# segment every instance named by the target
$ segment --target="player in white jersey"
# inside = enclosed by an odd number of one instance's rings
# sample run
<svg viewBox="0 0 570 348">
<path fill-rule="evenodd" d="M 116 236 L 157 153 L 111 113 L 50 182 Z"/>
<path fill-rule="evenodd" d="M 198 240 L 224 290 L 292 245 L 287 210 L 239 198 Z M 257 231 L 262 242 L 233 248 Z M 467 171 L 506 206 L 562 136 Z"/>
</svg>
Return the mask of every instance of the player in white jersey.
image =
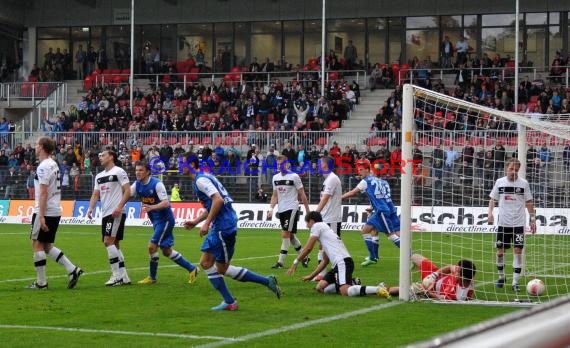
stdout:
<svg viewBox="0 0 570 348">
<path fill-rule="evenodd" d="M 332 268 L 317 285 L 316 288 L 319 292 L 328 293 L 339 293 L 344 296 L 363 296 L 373 294 L 386 298 L 390 297 L 387 289 L 383 285 L 375 286 L 352 285 L 352 274 L 354 270 L 354 263 L 346 247 L 341 239 L 327 224 L 323 222 L 323 218 L 319 212 L 314 211 L 307 214 L 305 219 L 310 230 L 310 235 L 305 247 L 294 262 L 287 272 L 288 276 L 295 273 L 299 260 L 309 255 L 317 241 L 323 246 L 323 260 L 315 270 L 310 274 L 301 279 L 305 281 L 311 280 L 331 262 Z"/>
<path fill-rule="evenodd" d="M 488 212 L 488 223 L 493 225 L 494 221 L 493 209 L 498 201 L 499 206 L 498 227 L 496 242 L 497 253 L 496 254 L 496 261 L 499 277 L 495 285 L 499 288 L 503 287 L 506 280 L 504 269 L 504 250 L 510 248 L 512 243 L 514 247 L 513 272 L 512 290 L 519 293 L 520 289 L 518 282 L 522 271 L 523 257 L 522 253 L 524 246 L 524 230 L 526 223 L 525 205 L 530 217 L 529 223 L 532 234 L 536 233 L 536 216 L 533 201 L 533 197 L 528 182 L 524 179 L 518 177 L 518 172 L 520 168 L 520 162 L 515 158 L 511 158 L 507 161 L 506 170 L 506 176 L 498 179 L 495 184 L 490 194 L 490 198 Z"/>
<path fill-rule="evenodd" d="M 323 183 L 320 195 L 320 201 L 315 211 L 316 211 L 322 214 L 323 222 L 327 223 L 332 230 L 339 236 L 341 235 L 342 212 L 342 187 L 341 182 L 337 175 L 332 172 L 332 158 L 325 156 L 319 160 L 319 170 L 325 179 Z M 324 268 L 314 280 L 319 280 L 323 278 L 326 272 Z M 322 262 L 322 246 L 319 246 L 318 262 Z"/>
<path fill-rule="evenodd" d="M 120 241 L 123 240 L 126 215 L 123 208 L 130 198 L 131 190 L 127 173 L 120 167 L 115 165 L 119 159 L 114 151 L 106 150 L 99 154 L 99 159 L 104 170 L 96 175 L 93 192 L 90 200 L 90 204 L 87 213 L 89 219 L 93 218 L 92 214 L 98 200 L 101 200 L 102 232 L 102 240 L 107 250 L 109 262 L 112 272 L 110 279 L 104 285 L 111 286 L 127 285 L 131 283 L 127 273 L 124 260 L 124 256 L 120 248 Z"/>
<path fill-rule="evenodd" d="M 59 166 L 50 156 L 55 151 L 55 141 L 48 137 L 41 137 L 38 141 L 36 147 L 36 154 L 40 162 L 34 179 L 35 193 L 35 205 L 33 211 L 30 236 L 34 253 L 34 263 L 37 275 L 36 280 L 27 289 L 47 289 L 48 285 L 46 277 L 46 255 L 66 268 L 68 275 L 68 288 L 71 289 L 75 287 L 79 278 L 83 272 L 81 268 L 76 266 L 66 257 L 62 251 L 53 245 L 61 216 L 61 190 Z"/>
<path fill-rule="evenodd" d="M 271 221 L 275 205 L 278 205 L 278 216 L 282 229 L 282 243 L 279 257 L 277 263 L 271 268 L 282 268 L 290 246 L 291 244 L 299 254 L 302 248 L 301 242 L 296 236 L 299 211 L 299 198 L 303 204 L 306 212 L 310 211 L 307 198 L 299 175 L 291 171 L 288 165 L 289 164 L 286 156 L 280 155 L 277 159 L 277 167 L 278 173 L 272 177 L 273 191 L 269 209 L 267 212 L 267 219 Z M 310 260 L 308 257 L 303 261 L 303 266 L 307 267 Z"/>
</svg>

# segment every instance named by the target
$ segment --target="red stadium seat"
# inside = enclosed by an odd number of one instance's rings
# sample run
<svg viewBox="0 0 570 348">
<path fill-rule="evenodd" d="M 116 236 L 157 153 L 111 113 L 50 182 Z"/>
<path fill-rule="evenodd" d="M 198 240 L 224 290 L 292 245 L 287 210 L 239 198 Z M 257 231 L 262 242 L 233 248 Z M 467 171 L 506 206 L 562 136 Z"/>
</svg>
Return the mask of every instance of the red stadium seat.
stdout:
<svg viewBox="0 0 570 348">
<path fill-rule="evenodd" d="M 322 145 L 326 145 L 328 141 L 326 137 L 320 137 L 316 140 L 315 144 L 319 146 Z"/>
</svg>

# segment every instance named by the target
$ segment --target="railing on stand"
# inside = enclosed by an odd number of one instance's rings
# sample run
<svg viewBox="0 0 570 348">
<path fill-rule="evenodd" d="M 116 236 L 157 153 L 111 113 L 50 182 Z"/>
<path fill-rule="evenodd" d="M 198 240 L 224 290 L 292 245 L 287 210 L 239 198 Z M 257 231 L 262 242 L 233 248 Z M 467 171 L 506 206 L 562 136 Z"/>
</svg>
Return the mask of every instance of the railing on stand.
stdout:
<svg viewBox="0 0 570 348">
<path fill-rule="evenodd" d="M 180 87 L 184 88 L 189 85 L 200 81 L 207 86 L 209 82 L 213 82 L 217 85 L 223 81 L 232 85 L 241 84 L 239 85 L 247 84 L 256 87 L 268 86 L 278 78 L 284 84 L 289 82 L 303 85 L 312 82 L 320 83 L 321 79 L 321 71 L 307 71 L 299 70 L 294 71 L 255 72 L 241 71 L 234 71 L 227 73 L 183 73 L 161 74 L 135 74 L 134 79 L 148 79 L 149 83 L 154 89 L 158 89 L 162 84 L 167 83 L 174 87 Z M 334 81 L 338 81 L 343 78 L 350 84 L 353 80 L 357 82 L 361 88 L 366 88 L 368 83 L 367 74 L 366 70 L 349 70 L 332 71 L 326 70 L 325 82 Z M 96 86 L 101 87 L 110 86 L 114 86 L 128 83 L 129 74 L 94 74 L 90 79 L 90 86 Z"/>
<path fill-rule="evenodd" d="M 465 81 L 458 81 L 458 73 L 459 69 L 445 69 L 425 67 L 417 68 L 411 68 L 408 64 L 404 64 L 395 69 L 393 72 L 396 77 L 396 84 L 411 83 L 420 85 L 424 85 L 428 79 L 432 82 L 439 80 L 443 81 L 445 85 L 453 85 L 485 78 L 510 82 L 514 80 L 515 67 L 510 65 L 505 67 L 485 68 L 479 68 L 467 67 L 463 68 Z M 519 78 L 521 82 L 527 76 L 530 82 L 536 81 L 553 86 L 559 86 L 565 89 L 570 87 L 570 66 L 560 66 L 557 72 L 550 67 L 519 66 Z"/>
</svg>

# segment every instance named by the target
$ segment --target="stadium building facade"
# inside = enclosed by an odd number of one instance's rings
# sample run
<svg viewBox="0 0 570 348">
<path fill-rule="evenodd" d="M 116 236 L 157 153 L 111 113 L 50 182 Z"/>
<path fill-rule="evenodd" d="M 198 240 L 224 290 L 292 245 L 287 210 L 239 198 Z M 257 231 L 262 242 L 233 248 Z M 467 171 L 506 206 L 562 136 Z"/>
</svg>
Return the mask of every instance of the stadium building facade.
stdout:
<svg viewBox="0 0 570 348">
<path fill-rule="evenodd" d="M 137 0 L 135 10 L 135 56 L 137 72 L 142 69 L 144 48 L 158 49 L 161 60 L 177 61 L 184 60 L 191 54 L 195 57 L 199 50 L 204 54 L 204 65 L 218 71 L 226 71 L 237 65 L 248 66 L 256 56 L 260 65 L 267 57 L 278 68 L 286 63 L 296 67 L 321 54 L 321 31 L 322 1 L 268 0 L 199 0 L 193 1 L 171 0 Z M 417 0 L 390 1 L 382 0 L 359 0 L 351 1 L 329 0 L 326 7 L 326 51 L 333 50 L 341 58 L 349 40 L 353 42 L 357 52 L 356 65 L 360 67 L 376 63 L 404 63 L 416 57 L 438 62 L 443 39 L 448 36 L 454 45 L 462 34 L 470 46 L 470 58 L 499 55 L 503 58 L 514 57 L 515 45 L 515 1 Z M 128 67 L 130 46 L 130 0 L 72 0 L 60 1 L 34 0 L 25 2 L 6 1 L 0 20 L 22 28 L 24 66 L 29 67 L 33 64 L 43 65 L 44 56 L 50 47 L 75 52 L 80 44 L 85 49 L 91 45 L 97 52 L 102 46 L 106 51 L 110 68 Z M 565 0 L 531 1 L 520 0 L 521 19 L 520 34 L 521 63 L 538 67 L 548 67 L 559 51 L 566 57 L 570 44 L 570 2 Z"/>
</svg>

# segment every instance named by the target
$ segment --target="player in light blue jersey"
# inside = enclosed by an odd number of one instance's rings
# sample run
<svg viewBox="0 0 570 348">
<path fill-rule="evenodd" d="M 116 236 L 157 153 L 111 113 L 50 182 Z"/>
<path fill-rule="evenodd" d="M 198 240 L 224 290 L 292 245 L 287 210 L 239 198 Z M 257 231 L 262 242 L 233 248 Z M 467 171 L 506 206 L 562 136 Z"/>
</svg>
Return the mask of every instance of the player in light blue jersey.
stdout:
<svg viewBox="0 0 570 348">
<path fill-rule="evenodd" d="M 362 232 L 365 243 L 370 254 L 361 265 L 366 266 L 377 263 L 379 258 L 378 252 L 379 246 L 378 232 L 384 233 L 397 247 L 400 247 L 400 221 L 397 214 L 397 210 L 392 201 L 390 186 L 387 181 L 371 173 L 371 163 L 367 160 L 360 160 L 356 163 L 360 175 L 362 179 L 359 183 L 356 188 L 344 194 L 341 199 L 346 199 L 357 195 L 361 192 L 366 192 L 373 208 L 367 221 L 363 227 Z"/>
<path fill-rule="evenodd" d="M 223 302 L 211 309 L 218 311 L 224 310 L 233 311 L 238 309 L 237 301 L 231 294 L 224 281 L 224 275 L 243 282 L 254 282 L 266 286 L 280 298 L 281 292 L 275 276 L 271 275 L 264 277 L 244 268 L 230 264 L 234 251 L 237 232 L 237 215 L 232 205 L 233 201 L 226 190 L 215 176 L 202 172 L 198 158 L 191 154 L 185 154 L 186 165 L 182 168 L 194 181 L 194 191 L 205 208 L 204 212 L 194 219 L 184 223 L 185 228 L 191 229 L 203 221 L 204 222 L 200 229 L 200 236 L 205 238 L 201 248 L 202 254 L 200 262 L 201 267 L 205 270 L 212 285 L 223 296 Z"/>
<path fill-rule="evenodd" d="M 148 246 L 149 256 L 150 254 L 149 275 L 137 283 L 142 284 L 152 284 L 156 283 L 159 258 L 158 248 L 160 247 L 164 256 L 168 257 L 189 272 L 189 284 L 195 283 L 199 269 L 184 258 L 181 253 L 173 249 L 174 243 L 173 229 L 175 225 L 175 220 L 166 191 L 164 184 L 157 178 L 152 177 L 148 165 L 145 161 L 140 161 L 135 164 L 135 172 L 137 180 L 131 187 L 131 196 L 137 195 L 142 201 L 142 209 L 147 215 L 152 223 L 154 231 Z"/>
</svg>

